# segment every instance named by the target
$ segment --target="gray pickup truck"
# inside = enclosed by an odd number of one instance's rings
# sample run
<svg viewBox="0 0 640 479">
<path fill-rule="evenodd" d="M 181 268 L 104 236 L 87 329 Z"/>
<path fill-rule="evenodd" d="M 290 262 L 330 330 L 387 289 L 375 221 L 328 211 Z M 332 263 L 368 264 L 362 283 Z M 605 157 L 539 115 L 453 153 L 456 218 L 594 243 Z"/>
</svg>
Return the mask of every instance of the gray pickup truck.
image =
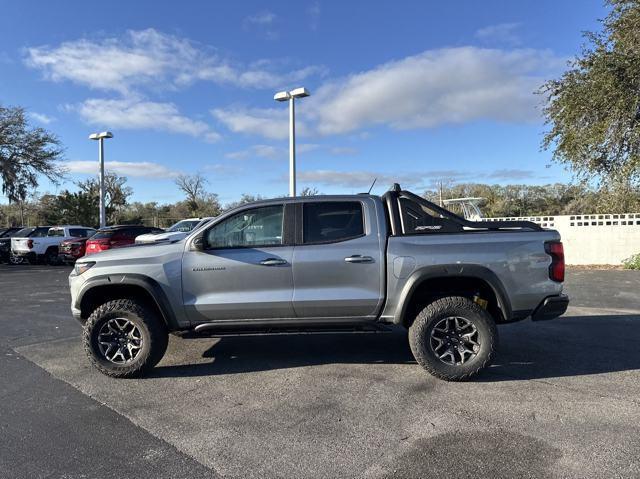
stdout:
<svg viewBox="0 0 640 479">
<path fill-rule="evenodd" d="M 183 239 L 168 244 L 144 245 L 107 251 L 78 260 L 70 277 L 73 316 L 84 324 L 83 341 L 91 362 L 103 373 L 117 377 L 132 377 L 146 372 L 162 360 L 170 332 L 186 337 L 293 332 L 383 331 L 402 326 L 408 329 L 409 344 L 417 362 L 433 375 L 446 380 L 467 380 L 487 366 L 495 355 L 498 342 L 497 325 L 530 318 L 535 321 L 558 317 L 566 311 L 569 299 L 562 292 L 564 257 L 559 234 L 528 222 L 470 222 L 396 185 L 381 197 L 367 194 L 286 198 L 256 202 L 233 209 L 197 229 Z"/>
</svg>

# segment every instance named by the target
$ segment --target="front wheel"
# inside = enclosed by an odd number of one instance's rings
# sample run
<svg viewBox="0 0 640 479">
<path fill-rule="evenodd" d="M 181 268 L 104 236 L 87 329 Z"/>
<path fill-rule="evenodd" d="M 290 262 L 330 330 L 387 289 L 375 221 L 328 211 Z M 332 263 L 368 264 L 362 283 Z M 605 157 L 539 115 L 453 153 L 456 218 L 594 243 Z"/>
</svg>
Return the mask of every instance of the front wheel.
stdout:
<svg viewBox="0 0 640 479">
<path fill-rule="evenodd" d="M 44 259 L 44 264 L 54 266 L 60 264 L 60 262 L 58 256 L 58 249 L 56 248 L 50 248 L 45 252 Z"/>
<path fill-rule="evenodd" d="M 496 352 L 498 343 L 498 334 L 494 320 L 488 312 L 466 297 L 452 297 L 439 298 L 425 307 L 417 316 L 409 329 L 409 341 L 412 352 L 417 362 L 430 373 L 438 378 L 450 381 L 462 381 L 470 379 L 490 364 Z"/>
<path fill-rule="evenodd" d="M 142 375 L 156 365 L 162 358 L 166 350 L 168 342 L 168 334 L 166 326 L 158 315 L 143 305 L 133 300 L 127 299 L 119 299 L 107 302 L 100 306 L 91 314 L 84 327 L 83 332 L 84 347 L 92 363 L 100 372 L 113 377 L 134 377 Z"/>
</svg>

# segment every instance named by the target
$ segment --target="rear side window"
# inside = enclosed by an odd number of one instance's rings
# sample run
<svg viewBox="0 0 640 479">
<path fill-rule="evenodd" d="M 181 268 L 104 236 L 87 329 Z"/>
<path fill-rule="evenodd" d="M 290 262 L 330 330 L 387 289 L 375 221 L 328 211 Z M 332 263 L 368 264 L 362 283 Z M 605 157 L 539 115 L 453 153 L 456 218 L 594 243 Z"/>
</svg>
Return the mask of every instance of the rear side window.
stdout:
<svg viewBox="0 0 640 479">
<path fill-rule="evenodd" d="M 41 228 L 37 228 L 28 236 L 31 237 L 45 237 L 48 235 L 49 227 L 43 227 Z"/>
<path fill-rule="evenodd" d="M 53 228 L 49 230 L 47 234 L 48 237 L 60 237 L 64 236 L 64 229 L 60 228 L 53 229 Z"/>
<path fill-rule="evenodd" d="M 122 229 L 115 231 L 113 238 L 115 240 L 133 240 L 137 236 L 138 236 L 141 229 L 139 228 L 128 228 Z"/>
<path fill-rule="evenodd" d="M 110 239 L 113 235 L 114 231 L 112 230 L 98 230 L 95 235 L 92 236 L 92 239 Z"/>
<path fill-rule="evenodd" d="M 69 230 L 70 236 L 74 237 L 78 237 L 82 238 L 91 236 L 95 231 L 96 230 L 85 229 L 73 228 Z"/>
<path fill-rule="evenodd" d="M 303 243 L 308 244 L 334 242 L 343 241 L 364 235 L 364 229 L 362 207 L 361 203 L 356 201 L 348 201 L 344 202 L 311 202 L 303 204 Z"/>
</svg>

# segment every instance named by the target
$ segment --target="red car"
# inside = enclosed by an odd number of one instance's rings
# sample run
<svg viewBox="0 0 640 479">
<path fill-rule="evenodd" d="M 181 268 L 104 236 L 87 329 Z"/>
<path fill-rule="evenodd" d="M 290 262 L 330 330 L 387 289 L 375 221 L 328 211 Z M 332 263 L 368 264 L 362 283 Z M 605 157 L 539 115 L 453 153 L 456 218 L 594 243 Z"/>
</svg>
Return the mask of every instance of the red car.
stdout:
<svg viewBox="0 0 640 479">
<path fill-rule="evenodd" d="M 67 263 L 73 263 L 79 258 L 85 255 L 85 249 L 88 238 L 72 238 L 62 242 L 59 247 L 59 251 L 58 258 L 60 262 Z"/>
<path fill-rule="evenodd" d="M 158 228 L 141 225 L 118 225 L 101 229 L 86 242 L 85 254 L 88 255 L 115 248 L 132 245 L 135 243 L 135 238 L 140 235 L 150 233 L 160 233 L 165 231 Z"/>
</svg>

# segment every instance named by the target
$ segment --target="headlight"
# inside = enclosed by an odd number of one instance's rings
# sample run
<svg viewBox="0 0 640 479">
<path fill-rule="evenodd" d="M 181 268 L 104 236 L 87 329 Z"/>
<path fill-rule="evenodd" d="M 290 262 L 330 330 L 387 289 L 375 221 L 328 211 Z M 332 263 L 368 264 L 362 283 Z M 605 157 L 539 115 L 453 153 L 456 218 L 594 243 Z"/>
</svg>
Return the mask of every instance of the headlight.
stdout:
<svg viewBox="0 0 640 479">
<path fill-rule="evenodd" d="M 77 261 L 74 267 L 74 272 L 76 275 L 80 275 L 87 271 L 88 270 L 96 264 L 95 262 L 83 262 L 79 263 Z"/>
</svg>

